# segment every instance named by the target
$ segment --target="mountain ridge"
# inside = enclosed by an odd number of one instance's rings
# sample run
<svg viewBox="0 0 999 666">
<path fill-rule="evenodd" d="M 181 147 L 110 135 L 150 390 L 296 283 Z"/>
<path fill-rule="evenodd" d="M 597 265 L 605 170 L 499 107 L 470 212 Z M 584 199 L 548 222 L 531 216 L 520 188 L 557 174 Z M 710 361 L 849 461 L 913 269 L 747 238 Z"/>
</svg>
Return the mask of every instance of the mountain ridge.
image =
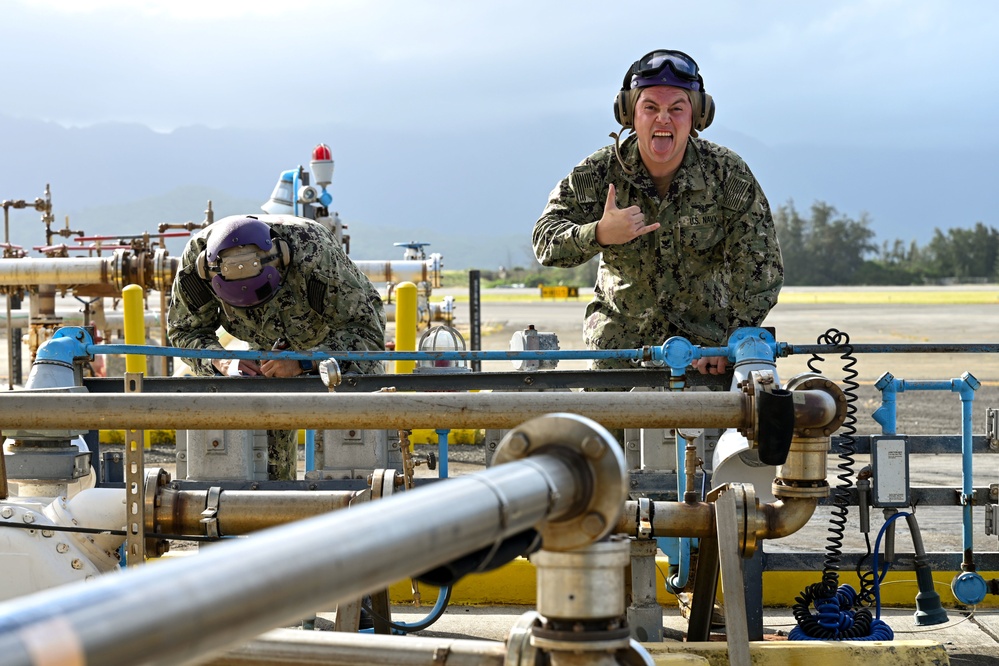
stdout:
<svg viewBox="0 0 999 666">
<path fill-rule="evenodd" d="M 531 263 L 530 232 L 553 186 L 583 157 L 605 144 L 608 125 L 604 120 L 539 118 L 517 127 L 491 126 L 472 136 L 426 131 L 359 132 L 340 124 L 263 131 L 195 125 L 160 133 L 140 124 L 111 122 L 71 129 L 43 120 L 11 118 L 0 113 L 0 199 L 35 199 L 50 183 L 57 228 L 69 217 L 69 226 L 95 235 L 152 232 L 160 222 L 200 221 L 210 198 L 217 216 L 258 212 L 282 171 L 307 165 L 312 147 L 321 142 L 332 146 L 336 168 L 331 186 L 332 207 L 349 227 L 352 255 L 359 259 L 391 259 L 402 254 L 392 243 L 414 240 L 432 243 L 426 250 L 443 254 L 448 269 Z M 857 147 L 795 144 L 767 145 L 751 136 L 720 126 L 703 133 L 706 139 L 731 147 L 747 161 L 775 208 L 792 200 L 803 214 L 815 200 L 825 201 L 854 219 L 867 212 L 878 243 L 898 239 L 926 244 L 935 228 L 972 227 L 977 221 L 996 226 L 987 149 L 953 147 L 934 149 Z M 44 242 L 42 226 L 28 221 L 35 212 L 10 210 L 12 242 L 29 247 Z M 170 253 L 179 252 L 182 244 L 170 241 Z"/>
</svg>

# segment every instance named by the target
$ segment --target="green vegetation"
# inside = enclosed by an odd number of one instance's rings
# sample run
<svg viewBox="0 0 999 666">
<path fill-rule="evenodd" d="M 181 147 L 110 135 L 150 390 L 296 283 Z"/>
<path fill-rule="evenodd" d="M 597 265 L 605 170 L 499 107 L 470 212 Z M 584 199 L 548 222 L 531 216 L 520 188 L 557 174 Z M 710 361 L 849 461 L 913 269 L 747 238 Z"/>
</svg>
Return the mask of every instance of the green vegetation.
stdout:
<svg viewBox="0 0 999 666">
<path fill-rule="evenodd" d="M 595 284 L 599 257 L 595 257 L 580 266 L 569 269 L 545 267 L 535 262 L 531 267 L 516 266 L 499 270 L 480 270 L 480 284 L 482 288 L 506 287 L 510 286 L 537 287 L 542 285 L 553 286 L 562 286 L 591 287 Z M 442 277 L 442 287 L 468 287 L 468 271 L 444 271 Z"/>
<path fill-rule="evenodd" d="M 921 285 L 999 282 L 999 230 L 978 221 L 972 228 L 935 229 L 932 240 L 924 246 L 899 239 L 878 243 L 868 215 L 863 212 L 857 220 L 839 213 L 836 208 L 822 201 L 814 202 L 807 218 L 798 212 L 792 200 L 774 210 L 774 218 L 784 260 L 786 286 Z M 543 267 L 535 262 L 531 265 L 481 271 L 481 287 L 560 285 L 592 288 L 597 272 L 598 256 L 582 265 L 571 269 Z M 444 275 L 444 286 L 467 286 L 467 271 L 452 271 Z"/>
<path fill-rule="evenodd" d="M 803 218 L 795 208 L 792 201 L 774 210 L 775 222 L 785 264 L 786 285 L 900 285 L 996 282 L 999 275 L 999 231 L 980 222 L 971 229 L 951 228 L 945 232 L 936 227 L 932 240 L 922 248 L 915 242 L 906 243 L 898 239 L 878 245 L 866 212 L 856 220 L 840 214 L 835 208 L 823 202 L 813 203 L 810 218 Z"/>
</svg>

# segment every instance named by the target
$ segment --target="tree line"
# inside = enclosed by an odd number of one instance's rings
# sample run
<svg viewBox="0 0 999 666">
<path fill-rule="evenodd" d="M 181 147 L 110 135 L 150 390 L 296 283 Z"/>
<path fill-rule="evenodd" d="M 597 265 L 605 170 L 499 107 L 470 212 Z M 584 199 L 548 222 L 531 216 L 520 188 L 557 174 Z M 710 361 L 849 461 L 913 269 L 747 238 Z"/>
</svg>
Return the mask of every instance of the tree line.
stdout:
<svg viewBox="0 0 999 666">
<path fill-rule="evenodd" d="M 831 205 L 817 200 L 811 207 L 810 217 L 804 218 L 790 201 L 774 210 L 774 218 L 785 267 L 785 285 L 905 285 L 956 282 L 994 282 L 999 280 L 999 231 L 978 221 L 972 228 L 951 228 L 945 231 L 935 227 L 933 238 L 924 246 L 898 239 L 877 244 L 866 212 L 856 220 L 840 213 Z"/>
<path fill-rule="evenodd" d="M 821 201 L 812 204 L 808 218 L 799 213 L 792 200 L 773 211 L 777 235 L 781 247 L 785 269 L 785 284 L 808 286 L 841 285 L 904 285 L 999 281 L 999 231 L 980 222 L 969 228 L 935 229 L 932 238 L 924 247 L 913 241 L 907 243 L 899 239 L 878 243 L 868 215 L 863 212 L 857 220 L 842 214 L 833 206 Z M 529 259 L 526 266 L 517 266 L 496 271 L 482 270 L 484 286 L 520 284 L 530 287 L 561 284 L 587 287 L 594 285 L 599 257 L 572 269 L 542 267 L 534 259 L 532 249 L 528 245 L 523 251 Z"/>
</svg>

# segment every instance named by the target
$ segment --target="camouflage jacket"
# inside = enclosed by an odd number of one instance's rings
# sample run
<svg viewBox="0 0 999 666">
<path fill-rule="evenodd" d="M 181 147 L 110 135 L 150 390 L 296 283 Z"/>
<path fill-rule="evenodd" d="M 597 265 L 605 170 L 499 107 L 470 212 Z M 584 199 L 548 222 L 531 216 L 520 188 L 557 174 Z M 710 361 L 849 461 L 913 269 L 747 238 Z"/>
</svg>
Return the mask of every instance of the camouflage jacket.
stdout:
<svg viewBox="0 0 999 666">
<path fill-rule="evenodd" d="M 333 235 L 319 224 L 304 220 L 297 223 L 272 224 L 275 234 L 289 243 L 292 257 L 291 266 L 282 269 L 282 285 L 271 299 L 259 305 L 246 308 L 224 307 L 207 281 L 199 277 L 195 268 L 196 258 L 205 248 L 213 227 L 202 230 L 188 241 L 172 288 L 168 317 L 168 336 L 173 346 L 192 349 L 223 349 L 217 335 L 220 326 L 252 349 L 270 350 L 278 339 L 286 340 L 290 351 L 379 351 L 385 349 L 385 314 L 380 296 L 369 280 L 346 255 Z M 381 373 L 381 362 L 366 361 L 359 363 L 341 363 L 342 372 Z M 200 375 L 218 374 L 209 359 L 184 359 Z"/>
<path fill-rule="evenodd" d="M 665 198 L 661 199 L 639 156 L 636 138 L 630 136 L 622 145 L 622 158 L 635 175 L 626 174 L 615 156 L 613 144 L 584 159 L 554 190 L 533 232 L 533 247 L 538 260 L 545 266 L 574 267 L 602 252 L 593 299 L 587 308 L 583 337 L 589 348 L 624 349 L 662 343 L 675 334 L 701 345 L 725 345 L 729 334 L 738 327 L 759 325 L 774 305 L 783 282 L 783 264 L 768 201 L 743 159 L 728 149 L 697 138 L 690 138 L 680 167 Z M 595 239 L 597 221 L 602 217 L 609 184 L 615 184 L 618 208 L 639 205 L 648 224 L 659 221 L 660 228 L 624 244 L 602 247 Z"/>
</svg>

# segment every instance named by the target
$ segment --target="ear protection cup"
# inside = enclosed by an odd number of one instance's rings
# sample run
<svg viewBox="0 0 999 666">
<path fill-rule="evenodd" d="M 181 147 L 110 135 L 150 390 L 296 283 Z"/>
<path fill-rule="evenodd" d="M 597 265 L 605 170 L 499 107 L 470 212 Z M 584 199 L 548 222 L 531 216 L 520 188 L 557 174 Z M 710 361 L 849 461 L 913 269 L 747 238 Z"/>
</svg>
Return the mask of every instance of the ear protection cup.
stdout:
<svg viewBox="0 0 999 666">
<path fill-rule="evenodd" d="M 715 106 L 712 96 L 702 90 L 698 91 L 688 91 L 692 108 L 692 126 L 695 131 L 703 131 L 712 123 L 715 112 Z M 614 113 L 615 119 L 624 129 L 633 129 L 634 120 L 633 115 L 634 107 L 641 89 L 622 90 L 617 94 L 614 104 Z"/>
<path fill-rule="evenodd" d="M 283 239 L 277 238 L 273 239 L 277 249 L 282 269 L 291 265 L 292 259 L 292 251 L 290 245 Z"/>
<path fill-rule="evenodd" d="M 690 91 L 690 95 L 692 106 L 692 117 L 693 129 L 697 131 L 702 131 L 708 127 L 713 120 L 715 109 L 713 98 L 702 90 L 700 91 Z"/>
<path fill-rule="evenodd" d="M 198 276 L 204 280 L 209 280 L 207 257 L 207 249 L 198 255 L 195 261 L 195 268 Z"/>
<path fill-rule="evenodd" d="M 614 106 L 614 115 L 615 119 L 623 128 L 628 129 L 633 128 L 633 111 L 639 90 L 629 90 L 623 89 L 616 95 Z"/>
</svg>

